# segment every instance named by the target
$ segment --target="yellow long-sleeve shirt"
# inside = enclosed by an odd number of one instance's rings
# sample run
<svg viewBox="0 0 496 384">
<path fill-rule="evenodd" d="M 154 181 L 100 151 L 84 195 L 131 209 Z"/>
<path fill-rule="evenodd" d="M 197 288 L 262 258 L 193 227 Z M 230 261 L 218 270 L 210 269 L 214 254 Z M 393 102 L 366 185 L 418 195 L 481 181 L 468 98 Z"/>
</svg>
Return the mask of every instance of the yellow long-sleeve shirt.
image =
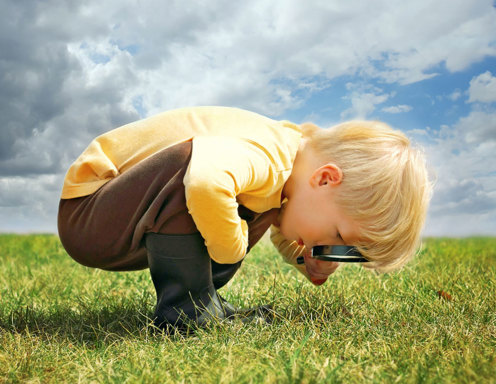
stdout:
<svg viewBox="0 0 496 384">
<path fill-rule="evenodd" d="M 220 263 L 234 263 L 244 258 L 248 242 L 247 224 L 237 215 L 237 206 L 241 204 L 256 212 L 264 212 L 281 206 L 282 189 L 290 174 L 302 134 L 300 126 L 287 121 L 276 121 L 255 113 L 233 108 L 219 107 L 194 107 L 170 111 L 117 128 L 94 139 L 68 170 L 64 183 L 61 198 L 67 199 L 85 196 L 93 193 L 106 183 L 136 164 L 161 150 L 181 142 L 192 140 L 192 157 L 184 179 L 187 206 L 198 229 L 204 238 L 211 258 Z M 293 242 L 288 242 L 274 227 L 272 240 L 286 260 L 293 264 L 302 247 Z"/>
</svg>

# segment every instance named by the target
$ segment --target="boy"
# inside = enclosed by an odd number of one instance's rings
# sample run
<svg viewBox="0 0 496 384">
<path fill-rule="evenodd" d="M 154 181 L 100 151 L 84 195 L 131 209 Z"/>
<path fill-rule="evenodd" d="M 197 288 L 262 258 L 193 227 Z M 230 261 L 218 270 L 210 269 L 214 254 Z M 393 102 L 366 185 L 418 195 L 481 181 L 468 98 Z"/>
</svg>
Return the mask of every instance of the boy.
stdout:
<svg viewBox="0 0 496 384">
<path fill-rule="evenodd" d="M 309 251 L 314 245 L 335 244 L 355 245 L 369 261 L 367 267 L 388 270 L 402 266 L 415 252 L 426 213 L 430 192 L 423 157 L 409 146 L 408 139 L 401 133 L 376 122 L 349 122 L 326 131 L 310 124 L 298 125 L 285 121 L 276 121 L 251 112 L 226 107 L 196 107 L 170 111 L 120 127 L 96 138 L 68 170 L 64 183 L 59 210 L 58 227 L 61 240 L 68 253 L 81 264 L 108 270 L 135 270 L 149 267 L 157 295 L 155 322 L 160 327 L 183 327 L 190 321 L 200 325 L 212 318 L 224 318 L 247 313 L 234 308 L 216 293 L 233 277 L 246 254 L 272 224 L 271 239 L 283 256 L 316 285 L 321 285 L 339 264 L 311 259 Z M 305 265 L 297 265 L 296 258 L 304 255 Z M 255 316 L 267 309 L 262 307 L 250 313 Z"/>
</svg>

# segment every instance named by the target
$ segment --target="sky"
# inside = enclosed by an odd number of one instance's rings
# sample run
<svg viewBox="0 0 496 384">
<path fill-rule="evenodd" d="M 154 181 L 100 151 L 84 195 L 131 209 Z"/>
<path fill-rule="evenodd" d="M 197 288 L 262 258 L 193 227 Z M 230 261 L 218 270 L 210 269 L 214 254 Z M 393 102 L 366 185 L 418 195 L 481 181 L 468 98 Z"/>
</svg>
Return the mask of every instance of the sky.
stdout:
<svg viewBox="0 0 496 384">
<path fill-rule="evenodd" d="M 0 0 L 0 232 L 56 232 L 56 215 L 65 172 L 94 137 L 119 126 L 169 109 L 199 105 L 221 105 L 243 108 L 275 118 L 301 123 L 309 120 L 324 128 L 354 118 L 381 120 L 406 133 L 416 145 L 424 149 L 435 187 L 424 236 L 496 235 L 496 3 L 492 0 L 407 0 L 402 2 L 359 0 L 275 0 L 271 1 L 191 0 L 148 1 L 144 0 L 28 1 Z"/>
</svg>

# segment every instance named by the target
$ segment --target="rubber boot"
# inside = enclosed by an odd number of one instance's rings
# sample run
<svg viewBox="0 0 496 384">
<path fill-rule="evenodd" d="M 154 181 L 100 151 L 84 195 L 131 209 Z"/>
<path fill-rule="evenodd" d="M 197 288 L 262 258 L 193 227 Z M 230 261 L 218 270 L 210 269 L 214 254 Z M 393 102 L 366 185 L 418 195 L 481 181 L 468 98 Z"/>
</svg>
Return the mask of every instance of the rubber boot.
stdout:
<svg viewBox="0 0 496 384">
<path fill-rule="evenodd" d="M 216 290 L 221 288 L 227 284 L 234 276 L 240 267 L 243 260 L 240 261 L 234 264 L 220 264 L 211 259 L 212 278 L 214 286 Z"/>
<path fill-rule="evenodd" d="M 246 309 L 237 309 L 219 295 L 216 290 L 227 283 L 234 276 L 242 261 L 235 264 L 219 264 L 211 261 L 203 239 L 199 233 L 188 235 L 168 235 L 148 232 L 145 236 L 145 245 L 147 249 L 149 268 L 157 296 L 157 302 L 154 314 L 154 324 L 161 329 L 185 331 L 192 325 L 202 326 L 211 320 L 217 320 L 239 318 L 244 322 L 248 322 L 259 319 L 264 322 L 271 323 L 273 316 L 272 306 L 267 305 Z M 214 280 L 211 272 L 214 271 Z"/>
<path fill-rule="evenodd" d="M 187 235 L 169 235 L 154 233 L 146 233 L 145 241 L 148 257 L 148 262 L 152 279 L 157 295 L 157 302 L 154 317 L 155 324 L 162 329 L 173 327 L 180 330 L 186 329 L 191 325 L 202 326 L 210 320 L 215 319 L 224 319 L 233 315 L 232 311 L 224 306 L 215 289 L 212 278 L 211 262 L 203 239 L 199 233 Z"/>
<path fill-rule="evenodd" d="M 219 293 L 218 295 L 225 309 L 234 315 L 242 319 L 242 321 L 247 322 L 255 320 L 259 318 L 268 323 L 272 322 L 274 315 L 273 307 L 270 305 L 263 305 L 256 307 L 245 309 L 236 308 L 232 304 L 225 300 Z M 243 260 L 240 261 L 234 264 L 220 264 L 211 259 L 212 273 L 212 278 L 215 289 L 219 289 L 228 283 L 234 276 L 240 267 Z"/>
</svg>

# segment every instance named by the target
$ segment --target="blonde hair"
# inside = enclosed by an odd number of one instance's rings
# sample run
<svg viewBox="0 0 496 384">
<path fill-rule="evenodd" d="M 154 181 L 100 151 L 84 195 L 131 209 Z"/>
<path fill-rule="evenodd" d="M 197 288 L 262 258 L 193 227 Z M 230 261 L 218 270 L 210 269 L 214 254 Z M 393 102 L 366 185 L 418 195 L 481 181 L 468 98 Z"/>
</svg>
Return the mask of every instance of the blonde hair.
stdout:
<svg viewBox="0 0 496 384">
<path fill-rule="evenodd" d="M 365 267 L 376 269 L 382 273 L 399 268 L 414 256 L 420 245 L 421 233 L 426 217 L 432 189 L 432 184 L 429 180 L 423 152 L 411 146 L 410 141 L 402 132 L 392 129 L 384 123 L 375 121 L 349 121 L 327 129 L 322 129 L 308 122 L 302 125 L 304 135 L 309 141 L 309 145 L 324 162 L 333 162 L 343 170 L 343 179 L 336 196 L 336 201 L 350 217 L 358 222 L 361 229 L 362 243 L 356 245 L 358 249 L 370 262 L 364 263 Z"/>
</svg>

